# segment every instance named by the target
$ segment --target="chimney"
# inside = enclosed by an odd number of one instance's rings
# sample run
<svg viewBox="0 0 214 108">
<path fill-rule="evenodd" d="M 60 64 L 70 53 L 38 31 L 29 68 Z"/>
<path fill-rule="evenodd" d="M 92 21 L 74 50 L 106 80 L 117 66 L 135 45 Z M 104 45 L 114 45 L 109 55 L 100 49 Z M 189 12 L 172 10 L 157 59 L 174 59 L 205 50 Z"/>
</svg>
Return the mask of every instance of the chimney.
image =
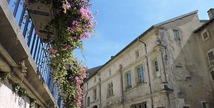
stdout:
<svg viewBox="0 0 214 108">
<path fill-rule="evenodd" d="M 214 8 L 212 8 L 208 10 L 208 14 L 210 19 L 212 19 L 214 16 Z"/>
</svg>

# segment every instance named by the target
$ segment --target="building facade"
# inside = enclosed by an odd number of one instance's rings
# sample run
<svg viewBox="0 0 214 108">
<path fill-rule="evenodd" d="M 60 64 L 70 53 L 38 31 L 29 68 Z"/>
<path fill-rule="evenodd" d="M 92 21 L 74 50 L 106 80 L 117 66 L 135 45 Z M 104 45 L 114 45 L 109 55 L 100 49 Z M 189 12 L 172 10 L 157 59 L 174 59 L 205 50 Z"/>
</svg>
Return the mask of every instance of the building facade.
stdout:
<svg viewBox="0 0 214 108">
<path fill-rule="evenodd" d="M 213 81 L 212 77 L 213 73 L 213 61 L 214 56 L 213 49 L 214 46 L 213 41 L 213 18 L 207 21 L 203 21 L 198 19 L 197 11 L 191 12 L 166 21 L 152 26 L 139 36 L 102 66 L 91 69 L 88 70 L 88 77 L 83 86 L 84 91 L 83 108 L 210 108 L 214 107 Z M 204 40 L 201 39 L 201 34 L 204 34 Z M 209 12 L 210 13 L 214 12 L 212 8 Z M 208 31 L 206 35 L 204 31 Z"/>
<path fill-rule="evenodd" d="M 50 69 L 47 62 L 49 59 L 43 49 L 47 49 L 48 45 L 42 42 L 37 33 L 36 34 L 37 30 L 35 28 L 39 25 L 34 25 L 40 22 L 33 21 L 37 15 L 37 20 L 44 21 L 50 17 L 46 14 L 44 17 L 44 8 L 40 8 L 40 11 L 30 9 L 30 7 L 26 5 L 25 0 L 0 0 L 0 108 L 62 108 L 62 99 L 58 94 L 58 90 L 56 85 L 50 75 Z"/>
</svg>

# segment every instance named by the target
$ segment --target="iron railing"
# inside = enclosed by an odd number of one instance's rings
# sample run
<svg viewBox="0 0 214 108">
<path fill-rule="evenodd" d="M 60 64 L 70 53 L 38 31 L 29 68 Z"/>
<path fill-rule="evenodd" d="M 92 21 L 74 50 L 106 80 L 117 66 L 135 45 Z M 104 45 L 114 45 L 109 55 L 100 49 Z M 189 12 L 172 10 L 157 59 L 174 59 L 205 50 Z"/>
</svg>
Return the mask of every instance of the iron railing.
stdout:
<svg viewBox="0 0 214 108">
<path fill-rule="evenodd" d="M 24 0 L 7 0 L 9 7 L 15 18 L 17 23 L 19 26 L 21 30 L 25 40 L 30 50 L 31 55 L 37 66 L 39 72 L 37 73 L 41 75 L 44 81 L 47 85 L 50 91 L 57 102 L 59 106 L 62 106 L 62 100 L 60 96 L 59 98 L 57 84 L 54 83 L 52 78 L 50 75 L 50 69 L 48 65 L 49 58 L 46 53 L 48 53 L 44 51 L 46 50 L 50 47 L 49 46 L 47 43 L 43 43 L 42 41 L 37 34 L 30 16 L 26 7 L 24 3 Z"/>
</svg>

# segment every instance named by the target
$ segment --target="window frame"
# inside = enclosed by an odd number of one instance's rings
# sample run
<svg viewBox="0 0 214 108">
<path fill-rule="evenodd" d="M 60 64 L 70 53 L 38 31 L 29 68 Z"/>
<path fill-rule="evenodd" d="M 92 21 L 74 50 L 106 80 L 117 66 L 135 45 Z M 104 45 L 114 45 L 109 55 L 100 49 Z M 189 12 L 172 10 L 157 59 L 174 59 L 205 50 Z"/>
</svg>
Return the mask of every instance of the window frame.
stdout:
<svg viewBox="0 0 214 108">
<path fill-rule="evenodd" d="M 136 50 L 135 53 L 135 57 L 136 59 L 139 58 L 140 55 L 139 50 Z"/>
<path fill-rule="evenodd" d="M 94 84 L 96 81 L 96 76 L 94 76 Z"/>
<path fill-rule="evenodd" d="M 145 74 L 144 69 L 144 65 L 141 65 L 136 68 L 137 79 L 137 83 L 138 85 L 142 83 L 144 83 L 145 80 L 144 75 L 145 77 L 144 72 Z M 140 68 L 140 73 L 139 71 Z M 139 78 L 139 76 L 140 76 L 140 77 Z"/>
<path fill-rule="evenodd" d="M 214 65 L 214 58 L 213 59 L 210 59 L 210 58 L 209 54 L 212 53 L 213 57 L 214 57 L 214 48 L 211 49 L 210 48 L 207 52 L 207 55 L 209 63 L 209 64 Z"/>
<path fill-rule="evenodd" d="M 108 83 L 107 96 L 108 97 L 113 96 L 113 82 L 109 82 L 111 83 Z"/>
<path fill-rule="evenodd" d="M 210 39 L 210 35 L 207 29 L 203 29 L 205 30 L 201 32 L 201 36 L 204 42 Z M 204 38 L 204 33 L 208 34 L 207 35 L 207 38 Z"/>
<path fill-rule="evenodd" d="M 93 97 L 94 101 L 97 100 L 97 89 L 95 87 L 93 90 Z"/>
<path fill-rule="evenodd" d="M 89 108 L 90 104 L 90 97 L 87 97 L 87 105 Z"/>
<path fill-rule="evenodd" d="M 155 58 L 155 60 L 154 58 L 152 62 L 153 70 L 154 78 L 159 78 L 161 76 L 160 71 L 159 63 L 157 58 Z"/>
<path fill-rule="evenodd" d="M 132 83 L 131 72 L 130 71 L 126 73 L 126 89 L 132 88 Z"/>
<path fill-rule="evenodd" d="M 202 108 L 209 108 L 209 102 L 205 101 L 202 101 L 201 104 Z M 204 107 L 204 104 L 208 106 Z"/>
<path fill-rule="evenodd" d="M 181 38 L 180 39 L 180 34 L 179 30 L 175 29 L 171 30 L 173 31 L 173 36 L 175 40 L 180 40 Z"/>
</svg>

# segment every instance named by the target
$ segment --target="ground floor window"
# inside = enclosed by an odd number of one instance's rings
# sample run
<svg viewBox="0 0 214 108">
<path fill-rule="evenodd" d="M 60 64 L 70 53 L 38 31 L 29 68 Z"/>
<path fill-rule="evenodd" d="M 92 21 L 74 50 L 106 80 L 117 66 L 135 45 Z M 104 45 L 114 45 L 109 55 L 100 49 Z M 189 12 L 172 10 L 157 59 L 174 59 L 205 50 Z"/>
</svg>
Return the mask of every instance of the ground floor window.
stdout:
<svg viewBox="0 0 214 108">
<path fill-rule="evenodd" d="M 209 106 L 208 102 L 202 102 L 202 108 L 209 108 Z"/>
<path fill-rule="evenodd" d="M 140 103 L 132 105 L 131 106 L 130 108 L 147 108 L 147 106 L 145 102 L 141 103 Z"/>
</svg>

